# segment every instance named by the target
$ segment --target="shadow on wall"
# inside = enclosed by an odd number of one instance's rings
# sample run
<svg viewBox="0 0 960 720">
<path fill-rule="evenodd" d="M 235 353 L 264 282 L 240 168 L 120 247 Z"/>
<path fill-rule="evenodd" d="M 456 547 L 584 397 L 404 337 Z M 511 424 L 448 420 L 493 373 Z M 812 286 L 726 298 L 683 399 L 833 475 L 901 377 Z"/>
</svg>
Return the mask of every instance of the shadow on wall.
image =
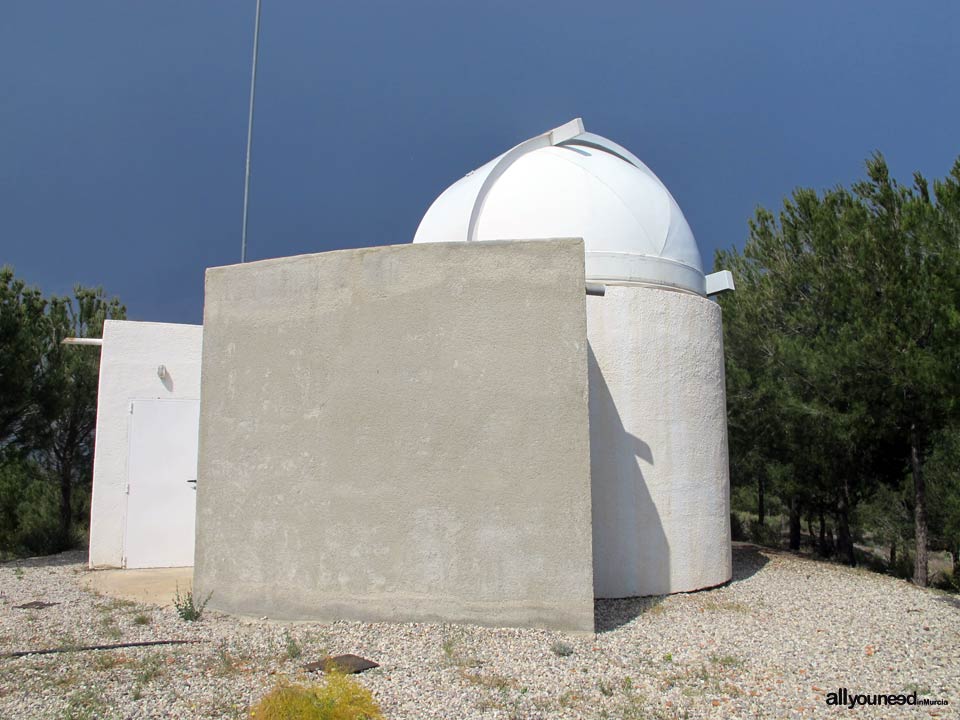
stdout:
<svg viewBox="0 0 960 720">
<path fill-rule="evenodd" d="M 664 594 L 670 590 L 670 563 L 669 544 L 641 468 L 643 463 L 653 466 L 654 458 L 650 446 L 641 439 L 627 432 L 592 348 L 588 346 L 589 399 L 594 582 L 594 596 L 600 598 L 618 598 Z"/>
<path fill-rule="evenodd" d="M 168 369 L 164 367 L 163 371 L 160 375 L 161 382 L 167 391 L 172 392 L 174 388 L 174 384 L 173 379 Z"/>
</svg>

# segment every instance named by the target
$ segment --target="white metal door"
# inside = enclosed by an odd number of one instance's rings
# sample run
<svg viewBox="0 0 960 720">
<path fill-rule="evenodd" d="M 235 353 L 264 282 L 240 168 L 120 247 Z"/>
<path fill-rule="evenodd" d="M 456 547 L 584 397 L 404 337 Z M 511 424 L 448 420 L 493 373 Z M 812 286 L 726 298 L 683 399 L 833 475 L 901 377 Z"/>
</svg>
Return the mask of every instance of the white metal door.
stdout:
<svg viewBox="0 0 960 720">
<path fill-rule="evenodd" d="M 130 423 L 127 486 L 127 506 L 124 549 L 125 567 L 132 568 L 174 567 L 193 566 L 194 545 L 199 412 L 199 400 L 154 400 L 132 400 Z"/>
</svg>

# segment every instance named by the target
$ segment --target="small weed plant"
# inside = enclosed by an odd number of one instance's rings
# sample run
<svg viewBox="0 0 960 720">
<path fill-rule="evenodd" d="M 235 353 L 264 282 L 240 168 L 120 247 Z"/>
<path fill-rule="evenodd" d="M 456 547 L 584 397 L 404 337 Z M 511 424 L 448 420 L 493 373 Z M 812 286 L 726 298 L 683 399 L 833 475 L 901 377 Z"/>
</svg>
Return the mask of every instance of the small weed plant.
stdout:
<svg viewBox="0 0 960 720">
<path fill-rule="evenodd" d="M 743 665 L 742 660 L 732 655 L 725 655 L 721 656 L 717 655 L 712 655 L 710 658 L 711 662 L 725 668 L 737 668 Z"/>
<path fill-rule="evenodd" d="M 285 631 L 285 649 L 287 658 L 291 660 L 295 660 L 302 656 L 302 648 L 289 631 Z"/>
<path fill-rule="evenodd" d="M 104 636 L 108 639 L 115 642 L 120 640 L 122 636 L 122 632 L 119 626 L 111 618 L 106 620 L 102 624 Z"/>
<path fill-rule="evenodd" d="M 180 618 L 191 623 L 200 620 L 212 593 L 210 593 L 201 601 L 197 603 L 192 589 L 187 590 L 182 595 L 177 585 L 174 600 L 174 605 Z"/>
<path fill-rule="evenodd" d="M 574 654 L 574 650 L 573 646 L 565 642 L 557 641 L 551 647 L 552 652 L 559 657 L 568 657 Z"/>
<path fill-rule="evenodd" d="M 143 686 L 162 676 L 165 672 L 164 667 L 164 661 L 162 656 L 158 654 L 154 654 L 146 657 L 141 662 L 134 675 L 134 679 L 139 686 Z"/>
<path fill-rule="evenodd" d="M 216 649 L 216 659 L 213 665 L 213 671 L 219 676 L 224 677 L 232 675 L 240 671 L 241 667 L 241 663 L 239 659 L 230 653 L 223 644 Z"/>
<path fill-rule="evenodd" d="M 457 635 L 451 634 L 444 638 L 442 645 L 442 649 L 446 657 L 451 660 L 454 659 L 457 653 L 458 646 L 461 640 Z"/>
<path fill-rule="evenodd" d="M 354 680 L 340 673 L 328 673 L 324 684 L 309 686 L 281 682 L 251 709 L 250 716 L 253 720 L 383 720 L 383 716 L 370 691 Z"/>
<path fill-rule="evenodd" d="M 67 706 L 62 716 L 66 720 L 95 720 L 102 717 L 107 708 L 102 698 L 93 689 L 85 689 L 71 694 L 68 699 Z"/>
<path fill-rule="evenodd" d="M 98 670 L 102 671 L 106 671 L 114 668 L 123 661 L 115 655 L 109 652 L 102 652 L 95 655 L 93 662 L 94 667 Z"/>
<path fill-rule="evenodd" d="M 447 663 L 463 668 L 474 668 L 481 666 L 481 661 L 475 657 L 468 655 L 463 652 L 463 636 L 462 631 L 446 636 L 442 644 L 442 648 Z"/>
</svg>

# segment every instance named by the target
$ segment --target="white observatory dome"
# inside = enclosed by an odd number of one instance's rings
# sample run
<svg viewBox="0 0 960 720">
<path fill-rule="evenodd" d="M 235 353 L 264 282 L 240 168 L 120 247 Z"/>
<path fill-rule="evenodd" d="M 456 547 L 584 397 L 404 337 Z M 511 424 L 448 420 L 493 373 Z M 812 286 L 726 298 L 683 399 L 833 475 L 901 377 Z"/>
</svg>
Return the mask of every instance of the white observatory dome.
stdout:
<svg viewBox="0 0 960 720">
<path fill-rule="evenodd" d="M 698 245 L 676 201 L 656 175 L 631 153 L 610 140 L 584 131 L 582 122 L 578 119 L 519 145 L 455 182 L 434 201 L 419 225 L 413 242 L 433 242 L 536 239 L 559 237 L 582 237 L 585 243 L 586 279 L 591 282 L 667 286 L 706 295 L 707 287 Z"/>
</svg>

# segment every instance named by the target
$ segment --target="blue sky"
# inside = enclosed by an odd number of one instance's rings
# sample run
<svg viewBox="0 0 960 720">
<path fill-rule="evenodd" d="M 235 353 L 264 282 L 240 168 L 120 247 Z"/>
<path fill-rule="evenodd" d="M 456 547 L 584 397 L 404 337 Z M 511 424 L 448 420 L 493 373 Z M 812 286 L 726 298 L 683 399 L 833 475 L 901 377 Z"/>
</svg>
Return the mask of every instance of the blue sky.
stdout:
<svg viewBox="0 0 960 720">
<path fill-rule="evenodd" d="M 396 2 L 263 0 L 248 253 L 250 259 L 409 241 L 429 204 L 450 182 L 525 138 L 582 115 L 588 128 L 630 148 L 664 180 L 686 213 L 709 266 L 716 248 L 742 244 L 755 206 L 777 207 L 795 186 L 828 187 L 860 178 L 865 157 L 880 149 L 903 181 L 915 170 L 942 177 L 960 153 L 960 93 L 958 89 L 960 2 L 527 2 Z M 100 285 L 126 302 L 131 319 L 201 322 L 204 267 L 238 262 L 254 0 L 130 2 L 32 0 L 4 5 L 0 34 L 0 260 L 48 292 L 66 293 L 74 283 Z"/>
</svg>

